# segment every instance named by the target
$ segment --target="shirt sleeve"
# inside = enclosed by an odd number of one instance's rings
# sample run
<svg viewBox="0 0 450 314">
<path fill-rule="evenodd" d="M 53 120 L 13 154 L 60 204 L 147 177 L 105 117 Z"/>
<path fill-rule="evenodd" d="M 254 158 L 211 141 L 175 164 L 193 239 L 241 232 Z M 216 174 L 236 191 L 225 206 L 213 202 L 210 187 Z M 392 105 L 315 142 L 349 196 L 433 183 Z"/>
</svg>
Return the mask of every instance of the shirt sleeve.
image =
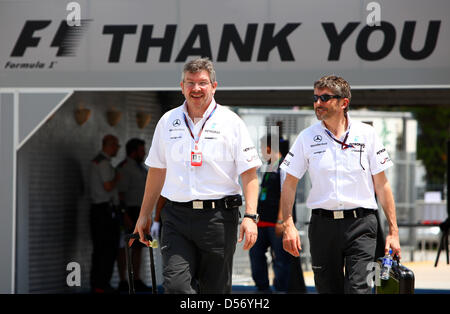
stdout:
<svg viewBox="0 0 450 314">
<path fill-rule="evenodd" d="M 236 145 L 236 153 L 235 162 L 237 167 L 237 171 L 239 175 L 248 170 L 255 167 L 257 168 L 261 167 L 262 163 L 259 157 L 256 147 L 252 141 L 247 129 L 243 121 L 238 117 L 239 120 L 238 125 L 238 133 Z"/>
<path fill-rule="evenodd" d="M 280 169 L 280 190 L 281 192 L 282 188 L 284 182 L 286 178 L 286 171 L 282 169 Z"/>
<path fill-rule="evenodd" d="M 373 129 L 372 137 L 372 141 L 371 150 L 369 150 L 369 163 L 372 176 L 375 175 L 387 169 L 393 165 L 393 163 L 389 156 L 387 151 L 381 140 Z"/>
<path fill-rule="evenodd" d="M 152 142 L 148 155 L 145 161 L 145 164 L 150 167 L 157 168 L 163 168 L 163 169 L 167 168 L 166 163 L 166 155 L 164 141 L 164 125 L 163 118 L 161 118 L 156 126 L 155 131 L 153 135 Z"/>
<path fill-rule="evenodd" d="M 98 171 L 100 178 L 102 182 L 103 183 L 112 181 L 114 177 L 114 172 L 111 166 L 107 160 L 102 160 L 98 165 Z"/>
<path fill-rule="evenodd" d="M 308 167 L 308 161 L 306 157 L 305 157 L 302 138 L 302 134 L 301 132 L 295 141 L 293 145 L 286 156 L 280 168 L 285 171 L 289 174 L 299 179 L 304 175 Z"/>
</svg>

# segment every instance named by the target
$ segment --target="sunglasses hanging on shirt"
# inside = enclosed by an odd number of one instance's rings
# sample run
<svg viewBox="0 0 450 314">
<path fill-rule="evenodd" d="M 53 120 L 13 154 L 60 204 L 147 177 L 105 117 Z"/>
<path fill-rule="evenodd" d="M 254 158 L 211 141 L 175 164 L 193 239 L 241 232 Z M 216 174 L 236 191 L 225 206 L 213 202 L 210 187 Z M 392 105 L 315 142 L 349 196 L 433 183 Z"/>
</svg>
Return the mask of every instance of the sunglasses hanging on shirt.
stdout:
<svg viewBox="0 0 450 314">
<path fill-rule="evenodd" d="M 344 150 L 350 148 L 355 148 L 354 145 L 350 144 L 346 144 L 347 139 L 349 134 L 349 132 L 347 132 L 343 141 L 341 141 L 335 138 L 330 131 L 326 130 L 325 131 L 332 140 L 333 138 L 333 140 L 341 145 L 341 149 Z M 365 171 L 365 169 L 362 164 L 362 152 L 363 146 L 359 147 L 360 163 L 361 168 Z"/>
</svg>

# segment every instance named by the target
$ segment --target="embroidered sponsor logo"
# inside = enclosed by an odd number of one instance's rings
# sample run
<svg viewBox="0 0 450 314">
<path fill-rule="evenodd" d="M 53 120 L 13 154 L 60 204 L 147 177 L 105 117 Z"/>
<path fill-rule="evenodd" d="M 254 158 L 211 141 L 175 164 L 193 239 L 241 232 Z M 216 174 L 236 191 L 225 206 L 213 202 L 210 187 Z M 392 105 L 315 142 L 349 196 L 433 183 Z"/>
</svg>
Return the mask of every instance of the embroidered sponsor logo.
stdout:
<svg viewBox="0 0 450 314">
<path fill-rule="evenodd" d="M 353 145 L 355 147 L 359 146 L 359 149 L 354 149 L 350 151 L 355 152 L 359 153 L 364 152 L 365 147 L 365 143 L 349 143 L 349 145 Z"/>
<path fill-rule="evenodd" d="M 315 135 L 313 139 L 315 142 L 321 142 L 322 140 L 322 136 L 320 135 Z"/>
<path fill-rule="evenodd" d="M 315 147 L 323 145 L 327 145 L 327 142 L 323 142 L 321 143 L 310 145 L 310 147 Z"/>
<path fill-rule="evenodd" d="M 214 130 L 205 129 L 204 131 L 207 133 L 221 134 L 220 133 L 220 131 Z"/>
<path fill-rule="evenodd" d="M 376 152 L 377 156 L 378 155 L 386 151 L 386 149 L 384 148 Z"/>
<path fill-rule="evenodd" d="M 177 119 L 173 121 L 172 125 L 175 127 L 177 127 L 181 125 L 181 123 L 180 119 Z"/>
</svg>

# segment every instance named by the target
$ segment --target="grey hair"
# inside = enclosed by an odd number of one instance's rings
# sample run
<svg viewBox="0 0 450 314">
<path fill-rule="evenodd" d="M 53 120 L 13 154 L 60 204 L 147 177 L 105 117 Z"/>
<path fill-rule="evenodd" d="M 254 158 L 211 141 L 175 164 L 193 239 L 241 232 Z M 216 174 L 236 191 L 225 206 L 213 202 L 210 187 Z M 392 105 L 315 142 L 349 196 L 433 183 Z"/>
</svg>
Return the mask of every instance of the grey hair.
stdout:
<svg viewBox="0 0 450 314">
<path fill-rule="evenodd" d="M 198 58 L 190 61 L 185 64 L 183 70 L 181 78 L 182 81 L 184 81 L 185 75 L 185 73 L 189 72 L 190 73 L 196 73 L 200 72 L 204 70 L 208 72 L 210 79 L 211 83 L 217 82 L 216 81 L 216 75 L 213 63 L 207 58 Z"/>
</svg>

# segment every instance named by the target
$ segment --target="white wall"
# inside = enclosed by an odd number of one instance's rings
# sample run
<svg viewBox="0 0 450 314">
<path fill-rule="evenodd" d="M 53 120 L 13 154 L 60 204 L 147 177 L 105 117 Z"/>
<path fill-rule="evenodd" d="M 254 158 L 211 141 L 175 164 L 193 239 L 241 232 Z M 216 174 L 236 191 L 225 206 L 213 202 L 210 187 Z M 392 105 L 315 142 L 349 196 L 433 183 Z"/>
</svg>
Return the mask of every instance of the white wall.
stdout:
<svg viewBox="0 0 450 314">
<path fill-rule="evenodd" d="M 89 284 L 91 244 L 89 224 L 89 169 L 90 161 L 100 150 L 102 137 L 109 133 L 117 135 L 122 146 L 117 157 L 113 159 L 113 165 L 118 164 L 125 156 L 125 142 L 132 137 L 145 139 L 147 150 L 150 146 L 154 128 L 161 115 L 161 108 L 156 93 L 136 92 L 125 93 L 117 92 L 84 92 L 74 94 L 35 134 L 19 151 L 18 178 L 18 186 L 17 293 L 52 293 L 89 291 Z M 70 262 L 78 262 L 81 266 L 81 288 L 66 286 L 66 265 Z M 81 126 L 75 122 L 74 111 L 81 104 L 91 110 L 91 118 Z M 152 114 L 152 119 L 149 125 L 142 130 L 137 127 L 135 115 L 139 109 Z M 106 119 L 106 112 L 113 107 L 122 112 L 122 118 L 116 126 L 110 126 Z"/>
</svg>

